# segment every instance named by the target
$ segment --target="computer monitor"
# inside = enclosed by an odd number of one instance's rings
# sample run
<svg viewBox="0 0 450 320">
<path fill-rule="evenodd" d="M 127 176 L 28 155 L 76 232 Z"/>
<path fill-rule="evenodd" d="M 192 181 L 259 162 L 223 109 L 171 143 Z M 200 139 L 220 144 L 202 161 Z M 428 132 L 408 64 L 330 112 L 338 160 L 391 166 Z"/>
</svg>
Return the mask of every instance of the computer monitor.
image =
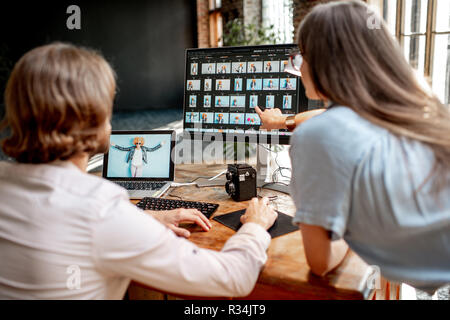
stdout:
<svg viewBox="0 0 450 320">
<path fill-rule="evenodd" d="M 261 143 L 271 143 L 288 144 L 291 133 L 284 129 L 270 131 L 260 130 L 260 119 L 254 109 L 256 105 L 263 110 L 267 108 L 279 108 L 283 114 L 292 115 L 308 110 L 308 100 L 305 94 L 305 90 L 299 78 L 285 71 L 289 57 L 293 50 L 298 49 L 296 44 L 285 44 L 283 45 L 271 45 L 236 47 L 186 49 L 186 66 L 184 88 L 184 131 L 196 133 L 192 136 L 200 138 L 206 133 L 223 133 L 224 138 L 229 135 L 236 137 L 235 141 L 248 141 L 249 137 Z"/>
</svg>

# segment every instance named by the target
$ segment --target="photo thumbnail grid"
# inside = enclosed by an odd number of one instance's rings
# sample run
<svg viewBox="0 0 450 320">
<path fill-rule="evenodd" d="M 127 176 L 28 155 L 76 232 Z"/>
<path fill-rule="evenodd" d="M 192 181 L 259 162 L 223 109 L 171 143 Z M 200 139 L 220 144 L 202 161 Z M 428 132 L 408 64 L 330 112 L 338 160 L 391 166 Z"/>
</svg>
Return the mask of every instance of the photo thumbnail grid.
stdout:
<svg viewBox="0 0 450 320">
<path fill-rule="evenodd" d="M 186 116 L 185 119 L 186 123 L 206 123 L 223 124 L 256 125 L 261 125 L 259 116 L 255 113 L 238 113 L 216 112 L 186 112 Z"/>
<path fill-rule="evenodd" d="M 292 109 L 292 96 L 296 93 L 281 93 L 275 94 L 264 91 L 296 91 L 297 87 L 297 78 L 252 78 L 246 79 L 242 78 L 228 79 L 208 79 L 199 80 L 187 80 L 187 91 L 192 94 L 188 95 L 187 103 L 189 108 L 203 107 L 208 108 L 212 106 L 219 107 L 228 107 L 253 108 L 257 105 L 261 107 L 277 107 L 281 109 Z M 275 96 L 283 95 L 282 100 L 278 100 L 276 105 Z M 259 94 L 256 93 L 262 91 L 265 93 Z M 201 89 L 203 83 L 203 91 Z M 264 102 L 266 104 L 258 104 Z"/>
<path fill-rule="evenodd" d="M 276 73 L 283 72 L 287 65 L 288 60 L 266 60 L 262 61 L 247 61 L 225 62 L 219 62 L 201 63 L 201 74 L 227 74 L 234 73 L 232 74 L 251 73 Z M 190 75 L 199 75 L 199 63 L 195 62 L 190 64 Z"/>
<path fill-rule="evenodd" d="M 264 57 L 260 59 L 248 59 L 242 58 L 237 61 L 232 59 L 227 61 L 223 59 L 198 59 L 194 62 L 189 59 L 186 85 L 186 101 L 185 124 L 203 123 L 206 128 L 219 128 L 223 125 L 237 128 L 241 127 L 246 128 L 260 125 L 260 120 L 254 109 L 258 105 L 261 109 L 270 108 L 280 108 L 284 114 L 293 114 L 297 108 L 297 99 L 298 79 L 284 72 L 287 64 L 286 55 L 281 55 L 277 57 Z"/>
<path fill-rule="evenodd" d="M 261 108 L 278 108 L 282 110 L 292 110 L 293 95 L 289 94 L 269 94 L 263 95 L 253 94 L 249 95 L 241 94 L 236 95 L 189 95 L 187 99 L 188 108 L 238 108 L 253 109 L 257 106 Z"/>
</svg>

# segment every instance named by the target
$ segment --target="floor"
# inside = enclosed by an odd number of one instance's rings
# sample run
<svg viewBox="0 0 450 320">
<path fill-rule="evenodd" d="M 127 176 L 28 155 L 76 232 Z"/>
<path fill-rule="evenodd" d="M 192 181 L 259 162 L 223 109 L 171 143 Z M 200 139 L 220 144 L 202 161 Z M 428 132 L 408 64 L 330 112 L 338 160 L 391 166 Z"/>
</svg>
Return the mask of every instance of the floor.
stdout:
<svg viewBox="0 0 450 320">
<path fill-rule="evenodd" d="M 149 130 L 161 127 L 175 121 L 183 119 L 183 111 L 176 109 L 165 109 L 161 110 L 154 110 L 131 112 L 119 112 L 114 113 L 112 120 L 112 130 Z"/>
</svg>

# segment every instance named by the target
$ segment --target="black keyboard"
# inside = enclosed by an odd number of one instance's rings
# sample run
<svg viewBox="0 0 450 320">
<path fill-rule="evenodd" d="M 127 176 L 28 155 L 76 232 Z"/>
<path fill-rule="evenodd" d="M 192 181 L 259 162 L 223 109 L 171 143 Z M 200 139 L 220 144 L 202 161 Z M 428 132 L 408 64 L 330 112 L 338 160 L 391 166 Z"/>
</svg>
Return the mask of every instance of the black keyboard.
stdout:
<svg viewBox="0 0 450 320">
<path fill-rule="evenodd" d="M 151 210 L 158 211 L 167 210 L 171 210 L 179 208 L 189 208 L 198 209 L 202 213 L 209 219 L 215 211 L 219 205 L 214 203 L 199 202 L 179 200 L 159 198 L 145 197 L 139 201 L 136 205 L 140 208 L 144 210 Z"/>
<path fill-rule="evenodd" d="M 162 188 L 165 184 L 165 182 L 139 182 L 119 181 L 115 181 L 115 183 L 123 187 L 128 190 L 157 190 Z"/>
</svg>

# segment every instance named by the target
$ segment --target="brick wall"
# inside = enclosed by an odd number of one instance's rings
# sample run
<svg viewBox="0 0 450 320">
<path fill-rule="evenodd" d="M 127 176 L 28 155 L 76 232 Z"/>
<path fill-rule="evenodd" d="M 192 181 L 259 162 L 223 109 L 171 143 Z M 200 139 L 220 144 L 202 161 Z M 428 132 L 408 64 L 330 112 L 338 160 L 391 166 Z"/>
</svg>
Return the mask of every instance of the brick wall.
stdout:
<svg viewBox="0 0 450 320">
<path fill-rule="evenodd" d="M 262 0 L 222 0 L 222 7 L 221 11 L 223 19 L 223 25 L 225 26 L 227 22 L 236 18 L 244 19 L 243 20 L 245 24 L 254 23 L 262 23 Z M 209 0 L 197 0 L 197 19 L 198 41 L 199 47 L 209 47 Z M 298 27 L 303 18 L 307 15 L 314 6 L 321 3 L 325 3 L 333 1 L 343 1 L 341 0 L 293 0 L 293 5 L 294 43 L 296 40 Z"/>
<path fill-rule="evenodd" d="M 261 24 L 262 14 L 262 0 L 222 0 L 222 5 L 221 12 L 223 19 L 223 26 L 225 26 L 227 22 L 237 18 L 243 20 L 245 24 L 254 23 Z M 209 14 L 209 0 L 197 0 L 197 34 L 199 47 L 209 47 L 210 43 L 209 39 L 210 35 Z"/>
<path fill-rule="evenodd" d="M 334 1 L 344 1 L 342 0 L 293 0 L 294 6 L 293 10 L 294 34 L 294 42 L 298 41 L 297 40 L 297 34 L 298 28 L 303 18 L 311 11 L 313 7 L 319 4 L 326 3 Z M 366 2 L 368 1 L 366 0 L 360 0 Z"/>
<path fill-rule="evenodd" d="M 224 21 L 224 25 L 228 21 L 238 18 L 244 20 L 244 24 L 257 23 L 261 23 L 262 14 L 262 0 L 222 0 L 222 8 L 221 10 Z"/>
<path fill-rule="evenodd" d="M 209 29 L 209 0 L 197 0 L 197 28 L 198 48 L 204 48 L 209 47 L 209 40 L 210 36 Z"/>
<path fill-rule="evenodd" d="M 221 11 L 223 19 L 224 25 L 225 27 L 226 22 L 236 19 L 242 19 L 244 16 L 244 0 L 222 0 L 222 7 Z"/>
<path fill-rule="evenodd" d="M 340 1 L 338 0 L 293 0 L 294 4 L 293 12 L 294 32 L 294 42 L 298 41 L 297 40 L 297 34 L 298 28 L 301 22 L 306 15 L 311 11 L 313 7 L 319 4 L 326 3 L 333 1 Z"/>
</svg>

